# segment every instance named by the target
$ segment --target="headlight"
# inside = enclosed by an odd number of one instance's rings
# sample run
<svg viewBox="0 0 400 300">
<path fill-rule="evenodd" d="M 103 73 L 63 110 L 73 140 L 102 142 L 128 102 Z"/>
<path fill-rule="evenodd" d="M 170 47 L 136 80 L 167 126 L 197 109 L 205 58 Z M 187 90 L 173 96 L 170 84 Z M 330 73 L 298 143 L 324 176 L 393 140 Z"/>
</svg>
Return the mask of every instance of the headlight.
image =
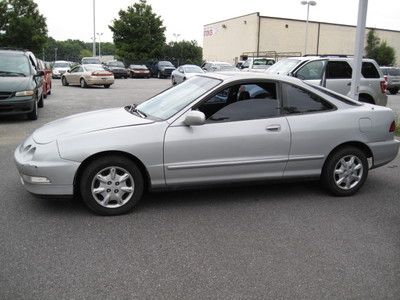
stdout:
<svg viewBox="0 0 400 300">
<path fill-rule="evenodd" d="M 16 92 L 15 95 L 16 97 L 25 96 L 32 96 L 34 95 L 34 91 L 30 90 L 26 91 L 24 91 Z"/>
<path fill-rule="evenodd" d="M 59 70 L 55 69 L 53 71 L 54 74 L 59 74 Z"/>
</svg>

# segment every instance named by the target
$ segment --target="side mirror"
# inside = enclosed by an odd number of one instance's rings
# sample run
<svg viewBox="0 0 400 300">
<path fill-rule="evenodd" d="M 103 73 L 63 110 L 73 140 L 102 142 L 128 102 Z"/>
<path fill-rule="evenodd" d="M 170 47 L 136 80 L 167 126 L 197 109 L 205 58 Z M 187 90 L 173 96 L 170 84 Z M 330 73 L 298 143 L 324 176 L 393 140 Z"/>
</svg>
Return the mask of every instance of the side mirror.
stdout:
<svg viewBox="0 0 400 300">
<path fill-rule="evenodd" d="M 205 116 L 203 112 L 193 110 L 189 112 L 186 115 L 184 122 L 187 126 L 191 126 L 202 125 L 205 123 Z"/>
<path fill-rule="evenodd" d="M 39 70 L 38 72 L 37 70 L 35 77 L 43 77 L 45 74 L 43 70 Z"/>
</svg>

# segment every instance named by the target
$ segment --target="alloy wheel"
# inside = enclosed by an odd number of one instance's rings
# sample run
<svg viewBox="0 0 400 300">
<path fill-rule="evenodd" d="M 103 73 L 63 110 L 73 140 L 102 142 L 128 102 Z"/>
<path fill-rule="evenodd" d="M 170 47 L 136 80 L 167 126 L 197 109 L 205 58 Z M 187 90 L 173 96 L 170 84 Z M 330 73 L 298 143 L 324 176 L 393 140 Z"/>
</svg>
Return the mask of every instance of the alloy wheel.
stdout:
<svg viewBox="0 0 400 300">
<path fill-rule="evenodd" d="M 359 184 L 362 178 L 363 174 L 363 165 L 361 161 L 357 156 L 352 155 L 348 155 L 341 158 L 336 164 L 334 170 L 334 179 L 335 183 L 339 188 L 344 190 L 348 190 L 353 188 Z"/>
</svg>

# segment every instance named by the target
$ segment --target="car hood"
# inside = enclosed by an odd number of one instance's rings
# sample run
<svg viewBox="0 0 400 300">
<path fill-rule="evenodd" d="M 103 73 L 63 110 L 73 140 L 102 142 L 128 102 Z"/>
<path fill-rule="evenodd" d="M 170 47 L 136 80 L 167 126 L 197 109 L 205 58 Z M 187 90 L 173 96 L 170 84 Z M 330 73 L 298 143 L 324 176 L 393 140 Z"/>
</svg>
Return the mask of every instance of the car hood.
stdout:
<svg viewBox="0 0 400 300">
<path fill-rule="evenodd" d="M 28 89 L 30 80 L 31 80 L 31 77 L 0 77 L 0 91 L 5 92 L 10 92 L 23 91 L 27 89 Z"/>
<path fill-rule="evenodd" d="M 140 125 L 153 123 L 154 121 L 134 115 L 126 111 L 125 108 L 113 108 L 83 113 L 74 115 L 51 122 L 36 130 L 33 134 L 33 138 L 36 143 L 43 144 L 49 143 L 55 140 L 63 137 L 83 134 L 91 132 L 105 130 L 113 128 Z"/>
<path fill-rule="evenodd" d="M 160 70 L 174 70 L 177 68 L 170 66 L 166 67 L 160 67 Z"/>
</svg>

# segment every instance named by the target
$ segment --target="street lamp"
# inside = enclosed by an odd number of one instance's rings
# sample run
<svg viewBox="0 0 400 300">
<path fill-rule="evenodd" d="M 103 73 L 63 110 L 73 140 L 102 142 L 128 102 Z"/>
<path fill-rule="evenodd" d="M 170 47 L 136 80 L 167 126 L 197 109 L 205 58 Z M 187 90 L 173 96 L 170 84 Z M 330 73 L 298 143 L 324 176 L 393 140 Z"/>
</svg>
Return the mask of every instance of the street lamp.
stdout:
<svg viewBox="0 0 400 300">
<path fill-rule="evenodd" d="M 302 6 L 303 5 L 307 5 L 307 15 L 306 26 L 305 39 L 304 54 L 307 54 L 307 44 L 308 32 L 309 14 L 309 9 L 310 5 L 313 6 L 315 6 L 317 4 L 316 1 L 301 1 Z"/>
<path fill-rule="evenodd" d="M 177 42 L 179 37 L 181 36 L 181 34 L 175 33 L 173 33 L 174 39 L 175 37 L 175 42 Z"/>
<path fill-rule="evenodd" d="M 102 37 L 103 33 L 95 33 L 98 35 L 99 45 L 99 57 L 101 57 L 101 35 Z"/>
<path fill-rule="evenodd" d="M 96 41 L 95 24 L 95 0 L 93 0 L 93 49 L 92 47 L 93 51 L 93 57 L 97 56 L 96 55 Z"/>
</svg>

